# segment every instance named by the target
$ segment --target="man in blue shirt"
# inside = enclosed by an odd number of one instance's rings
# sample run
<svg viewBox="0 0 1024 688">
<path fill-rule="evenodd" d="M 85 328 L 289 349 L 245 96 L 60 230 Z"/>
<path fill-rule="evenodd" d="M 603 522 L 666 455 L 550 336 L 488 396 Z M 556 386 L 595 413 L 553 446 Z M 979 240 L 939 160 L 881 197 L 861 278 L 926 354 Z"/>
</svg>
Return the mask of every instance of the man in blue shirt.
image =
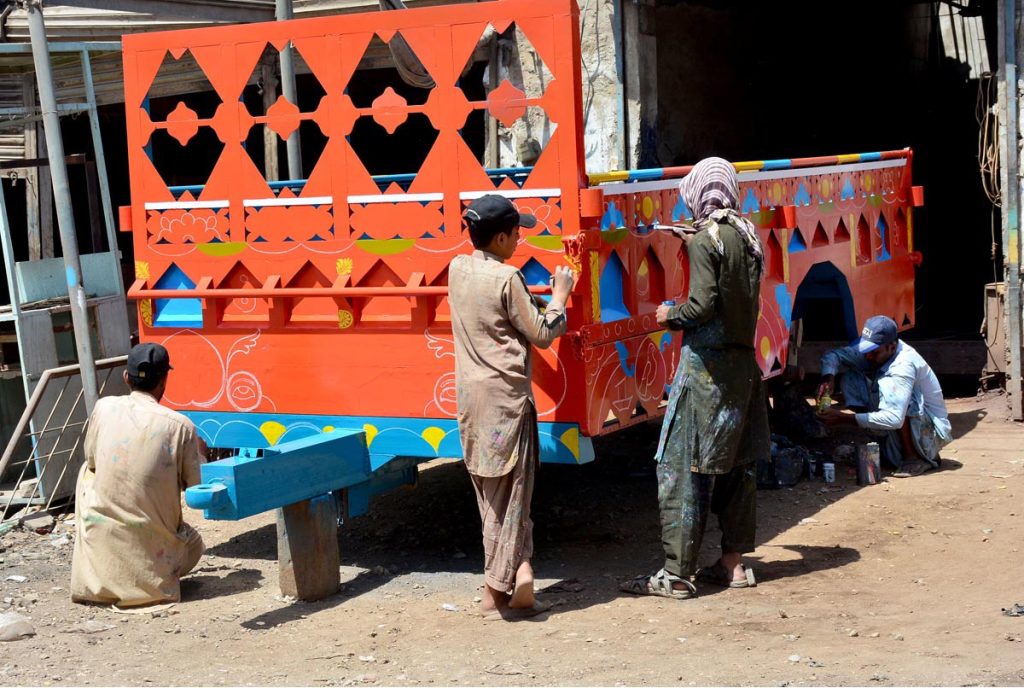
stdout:
<svg viewBox="0 0 1024 688">
<path fill-rule="evenodd" d="M 932 369 L 912 347 L 898 339 L 898 328 L 893 320 L 884 316 L 873 316 L 866 321 L 860 340 L 855 344 L 826 353 L 821 360 L 822 380 L 818 390 L 818 398 L 832 394 L 837 374 L 841 374 L 840 382 L 846 405 L 853 413 L 830 409 L 822 413 L 821 420 L 828 426 L 855 425 L 867 429 L 878 435 L 882 458 L 896 468 L 895 477 L 908 477 L 939 467 L 939 450 L 951 441 L 951 428 L 940 385 Z"/>
</svg>

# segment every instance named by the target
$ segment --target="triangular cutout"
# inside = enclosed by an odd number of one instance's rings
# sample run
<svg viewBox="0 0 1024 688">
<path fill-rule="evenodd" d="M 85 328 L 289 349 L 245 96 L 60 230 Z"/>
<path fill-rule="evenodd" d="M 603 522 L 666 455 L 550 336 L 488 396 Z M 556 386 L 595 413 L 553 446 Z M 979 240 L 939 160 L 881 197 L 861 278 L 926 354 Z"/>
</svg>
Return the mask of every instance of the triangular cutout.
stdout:
<svg viewBox="0 0 1024 688">
<path fill-rule="evenodd" d="M 851 238 L 849 231 L 843 219 L 839 219 L 834 235 L 834 243 L 850 242 Z"/>
<path fill-rule="evenodd" d="M 203 323 L 201 298 L 176 298 L 174 299 L 156 299 L 154 305 L 153 327 L 172 327 L 183 328 L 192 327 L 201 328 Z M 186 290 L 195 288 L 195 282 L 180 268 L 173 262 L 156 283 L 153 288 L 163 290 Z"/>
<path fill-rule="evenodd" d="M 816 227 L 814 233 L 811 246 L 814 248 L 824 247 L 829 245 L 829 241 L 828 236 L 822 224 L 819 222 Z"/>
<path fill-rule="evenodd" d="M 791 254 L 800 252 L 807 249 L 807 245 L 800 229 L 795 227 L 792 232 L 788 246 L 788 252 Z"/>
<path fill-rule="evenodd" d="M 268 298 L 232 298 L 225 303 L 223 318 L 223 322 L 232 322 L 247 323 L 268 321 L 270 305 Z M 218 283 L 218 288 L 231 289 L 259 289 L 262 285 L 262 281 L 239 260 Z"/>
</svg>

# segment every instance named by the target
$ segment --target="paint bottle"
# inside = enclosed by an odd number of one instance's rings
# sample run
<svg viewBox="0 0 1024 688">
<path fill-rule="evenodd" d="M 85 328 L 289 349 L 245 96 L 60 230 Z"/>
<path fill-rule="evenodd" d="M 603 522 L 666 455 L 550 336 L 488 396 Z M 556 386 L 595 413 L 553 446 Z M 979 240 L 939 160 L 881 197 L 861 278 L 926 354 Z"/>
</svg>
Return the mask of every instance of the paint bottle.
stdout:
<svg viewBox="0 0 1024 688">
<path fill-rule="evenodd" d="M 858 485 L 873 485 L 879 482 L 881 473 L 880 460 L 880 448 L 877 442 L 872 442 L 859 448 L 858 454 L 857 473 Z"/>
<path fill-rule="evenodd" d="M 836 478 L 835 469 L 835 464 L 832 462 L 827 462 L 823 464 L 823 474 L 824 482 L 830 484 L 835 483 Z"/>
</svg>

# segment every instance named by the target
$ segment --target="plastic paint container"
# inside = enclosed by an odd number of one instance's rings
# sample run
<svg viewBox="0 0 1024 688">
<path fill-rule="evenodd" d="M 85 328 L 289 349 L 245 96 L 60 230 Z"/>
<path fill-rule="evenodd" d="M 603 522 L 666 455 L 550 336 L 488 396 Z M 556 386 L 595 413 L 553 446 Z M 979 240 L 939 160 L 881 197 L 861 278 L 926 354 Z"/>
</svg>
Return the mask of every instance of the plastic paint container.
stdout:
<svg viewBox="0 0 1024 688">
<path fill-rule="evenodd" d="M 836 478 L 835 469 L 835 464 L 831 462 L 827 462 L 823 464 L 823 474 L 824 482 L 829 484 L 834 483 Z"/>
</svg>

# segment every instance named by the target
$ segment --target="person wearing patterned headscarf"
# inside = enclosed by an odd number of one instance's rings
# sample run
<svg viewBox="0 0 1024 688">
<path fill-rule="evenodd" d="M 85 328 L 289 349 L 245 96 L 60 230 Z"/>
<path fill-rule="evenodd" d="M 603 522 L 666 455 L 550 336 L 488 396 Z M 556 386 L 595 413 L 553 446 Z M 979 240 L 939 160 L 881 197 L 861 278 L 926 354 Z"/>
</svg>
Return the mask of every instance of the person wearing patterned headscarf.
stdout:
<svg viewBox="0 0 1024 688">
<path fill-rule="evenodd" d="M 680 184 L 681 197 L 692 214 L 695 233 L 686 241 L 690 272 L 688 297 L 681 305 L 658 307 L 658 324 L 684 332 L 682 352 L 670 393 L 656 457 L 665 564 L 657 574 L 636 577 L 620 586 L 627 593 L 684 599 L 696 596 L 697 589 L 690 579 L 731 588 L 749 587 L 754 577 L 742 564 L 742 555 L 754 549 L 757 461 L 768 460 L 770 445 L 766 399 L 754 348 L 755 331 L 759 310 L 760 282 L 764 266 L 763 250 L 754 226 L 737 212 L 739 189 L 733 165 L 720 158 L 709 158 L 699 162 Z M 722 555 L 712 566 L 696 569 L 708 513 L 717 514 L 722 532 Z"/>
</svg>

